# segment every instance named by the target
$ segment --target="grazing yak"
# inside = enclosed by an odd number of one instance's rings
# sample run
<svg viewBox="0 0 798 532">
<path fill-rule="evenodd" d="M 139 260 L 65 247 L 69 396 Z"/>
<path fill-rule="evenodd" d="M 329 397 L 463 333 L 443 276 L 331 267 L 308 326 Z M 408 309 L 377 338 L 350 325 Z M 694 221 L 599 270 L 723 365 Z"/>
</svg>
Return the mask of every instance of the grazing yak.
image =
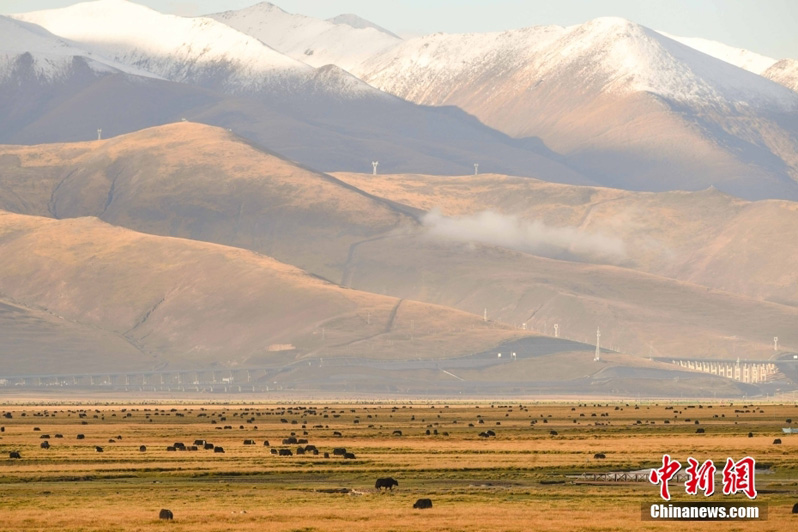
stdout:
<svg viewBox="0 0 798 532">
<path fill-rule="evenodd" d="M 44 449 L 49 449 L 50 447 L 50 445 L 48 441 L 43 441 L 40 445 L 41 448 Z"/>
<path fill-rule="evenodd" d="M 381 490 L 383 488 L 388 489 L 392 491 L 393 487 L 399 485 L 398 481 L 392 478 L 388 477 L 389 478 L 378 478 L 375 483 L 375 489 Z"/>
<path fill-rule="evenodd" d="M 343 455 L 344 457 L 344 459 L 356 459 L 356 457 L 354 453 L 348 452 Z"/>
<path fill-rule="evenodd" d="M 147 449 L 145 445 L 141 445 L 139 449 L 140 452 L 146 452 Z"/>
<path fill-rule="evenodd" d="M 223 447 L 219 446 L 215 446 L 213 449 L 214 453 L 225 453 Z"/>
<path fill-rule="evenodd" d="M 159 513 L 159 519 L 166 520 L 173 520 L 173 512 L 167 509 L 161 509 Z"/>
<path fill-rule="evenodd" d="M 17 451 L 10 451 L 9 454 L 9 459 L 21 459 L 21 456 L 19 452 Z"/>
<path fill-rule="evenodd" d="M 278 452 L 279 456 L 293 456 L 293 454 L 291 450 L 287 449 L 280 449 Z"/>
<path fill-rule="evenodd" d="M 342 456 L 346 454 L 346 449 L 344 448 L 334 448 L 333 451 L 333 455 L 338 456 Z"/>
<path fill-rule="evenodd" d="M 99 446 L 95 446 L 95 451 L 99 453 L 100 453 L 104 452 L 103 448 Z"/>
<path fill-rule="evenodd" d="M 416 503 L 414 503 L 413 508 L 416 509 L 425 509 L 432 508 L 432 503 L 431 499 L 427 498 L 417 499 Z"/>
</svg>

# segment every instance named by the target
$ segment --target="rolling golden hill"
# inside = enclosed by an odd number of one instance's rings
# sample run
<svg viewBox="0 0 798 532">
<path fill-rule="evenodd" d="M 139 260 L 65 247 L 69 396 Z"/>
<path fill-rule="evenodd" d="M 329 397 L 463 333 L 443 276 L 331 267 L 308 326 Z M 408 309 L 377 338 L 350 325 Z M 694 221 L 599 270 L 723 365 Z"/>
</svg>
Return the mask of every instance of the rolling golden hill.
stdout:
<svg viewBox="0 0 798 532">
<path fill-rule="evenodd" d="M 0 151 L 0 210 L 62 219 L 92 215 L 112 224 L 144 232 L 214 242 L 258 251 L 328 278 L 339 278 L 351 243 L 372 237 L 413 222 L 409 217 L 381 199 L 374 198 L 327 175 L 307 170 L 254 146 L 223 129 L 184 121 L 102 141 L 34 146 L 3 146 Z"/>
<path fill-rule="evenodd" d="M 437 209 L 445 216 L 459 219 L 487 211 L 508 217 L 508 221 L 516 225 L 539 220 L 547 229 L 567 228 L 593 238 L 603 237 L 616 240 L 622 245 L 622 256 L 613 262 L 623 267 L 708 287 L 748 297 L 794 306 L 798 305 L 798 270 L 789 267 L 798 257 L 798 203 L 779 200 L 745 201 L 711 189 L 698 192 L 633 192 L 607 188 L 555 184 L 532 179 L 490 174 L 471 176 L 445 177 L 424 175 L 373 175 L 341 173 L 336 176 L 367 192 L 426 211 Z"/>
<path fill-rule="evenodd" d="M 71 372 L 162 368 L 229 367 L 261 364 L 283 356 L 288 362 L 310 356 L 344 356 L 377 359 L 425 358 L 463 355 L 488 349 L 504 341 L 531 335 L 499 324 L 482 322 L 481 317 L 438 306 L 344 289 L 268 257 L 242 249 L 182 239 L 148 235 L 110 225 L 91 217 L 59 220 L 1 212 L 0 221 L 0 297 L 11 303 L 1 305 L 5 374 L 40 372 L 42 368 L 70 368 Z M 45 331 L 52 328 L 49 339 L 38 338 L 40 349 L 54 359 L 44 365 L 45 357 L 10 357 L 12 350 L 10 330 L 20 338 L 25 330 Z M 69 343 L 62 340 L 76 335 L 83 341 Z M 46 345 L 59 346 L 47 353 Z"/>
<path fill-rule="evenodd" d="M 500 343 L 504 336 L 474 339 L 438 333 L 464 329 L 430 317 L 433 309 L 415 301 L 455 308 L 480 317 L 486 308 L 494 326 L 520 335 L 525 324 L 528 332 L 552 335 L 555 322 L 562 337 L 593 343 L 597 326 L 602 328 L 602 345 L 639 356 L 767 358 L 772 355 L 772 336 L 779 336 L 781 349 L 798 349 L 795 329 L 798 295 L 796 273 L 785 267 L 797 253 L 790 237 L 795 205 L 784 201 L 745 202 L 712 190 L 700 192 L 635 193 L 606 188 L 569 186 L 497 175 L 450 177 L 403 175 L 322 174 L 305 169 L 249 144 L 222 129 L 191 123 L 176 123 L 102 141 L 74 144 L 0 147 L 0 207 L 13 212 L 57 218 L 95 216 L 111 224 L 146 233 L 222 244 L 244 257 L 267 255 L 317 276 L 314 281 L 345 294 L 359 294 L 350 288 L 388 296 L 373 315 L 366 311 L 366 332 L 356 331 L 359 321 L 328 329 L 317 314 L 306 320 L 307 309 L 285 306 L 280 313 L 279 327 L 229 345 L 230 361 L 254 360 L 271 346 L 294 345 L 301 353 L 312 354 L 323 348 L 334 354 L 367 353 L 371 356 L 455 356 Z M 103 308 L 103 326 L 139 346 L 139 335 L 148 340 L 143 352 L 170 352 L 175 360 L 210 361 L 229 335 L 263 327 L 256 318 L 262 310 L 248 298 L 223 299 L 221 284 L 203 308 L 218 307 L 241 323 L 214 334 L 211 318 L 185 317 L 185 334 L 147 331 L 167 308 L 165 295 L 176 277 L 154 292 L 111 294 L 125 305 L 108 308 L 97 293 L 91 297 L 79 289 L 43 303 L 37 291 L 28 299 L 0 291 L 17 301 L 61 313 L 68 304 L 79 323 L 91 323 L 91 309 Z M 377 315 L 391 312 L 397 301 L 401 297 L 394 325 L 409 321 L 409 345 L 379 332 Z M 205 276 L 169 253 L 139 250 L 133 255 L 163 257 L 160 268 L 169 271 L 174 263 L 201 279 Z M 262 298 L 284 300 L 278 283 L 262 285 L 257 275 L 249 281 Z M 147 285 L 146 269 L 140 265 L 144 281 L 131 272 L 129 286 Z M 195 268 L 206 268 L 215 261 L 197 255 Z M 20 274 L 9 287 L 34 286 Z M 415 348 L 424 327 L 437 331 Z M 57 223 L 37 231 L 41 238 L 60 227 Z M 231 270 L 223 275 L 229 280 L 247 276 Z M 227 311 L 246 300 L 249 310 Z M 106 264 L 128 261 L 121 252 Z M 14 268 L 39 270 L 20 261 Z M 146 314 L 146 326 L 135 325 Z"/>
</svg>

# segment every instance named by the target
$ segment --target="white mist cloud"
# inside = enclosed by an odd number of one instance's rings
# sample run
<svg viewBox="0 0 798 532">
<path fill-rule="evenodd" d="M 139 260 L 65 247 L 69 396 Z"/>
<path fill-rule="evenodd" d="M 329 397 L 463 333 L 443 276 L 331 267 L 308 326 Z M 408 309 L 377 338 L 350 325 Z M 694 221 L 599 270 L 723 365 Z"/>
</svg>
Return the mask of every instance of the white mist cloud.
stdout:
<svg viewBox="0 0 798 532">
<path fill-rule="evenodd" d="M 445 239 L 464 242 L 475 242 L 508 248 L 545 257 L 577 261 L 619 264 L 625 261 L 627 257 L 624 243 L 620 238 L 597 232 L 588 232 L 575 227 L 551 227 L 538 220 L 524 220 L 517 216 L 485 211 L 473 215 L 458 217 L 445 217 L 438 209 L 433 209 L 421 219 L 430 236 Z"/>
</svg>

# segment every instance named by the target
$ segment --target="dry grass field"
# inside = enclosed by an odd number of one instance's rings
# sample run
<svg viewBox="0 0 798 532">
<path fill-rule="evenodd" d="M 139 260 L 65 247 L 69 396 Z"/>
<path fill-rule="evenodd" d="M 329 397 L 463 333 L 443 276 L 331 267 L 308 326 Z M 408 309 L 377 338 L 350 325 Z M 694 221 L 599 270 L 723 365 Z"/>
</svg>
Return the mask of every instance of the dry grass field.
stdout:
<svg viewBox="0 0 798 532">
<path fill-rule="evenodd" d="M 516 403 L 360 403 L 264 404 L 6 404 L 0 407 L 0 510 L 2 530 L 106 531 L 111 530 L 252 531 L 497 530 L 784 530 L 796 523 L 790 509 L 798 499 L 798 436 L 781 434 L 788 418 L 798 420 L 798 407 L 793 404 Z M 659 503 L 658 487 L 646 482 L 588 482 L 576 477 L 585 472 L 631 471 L 659 466 L 664 452 L 686 465 L 687 456 L 720 464 L 749 455 L 757 459 L 757 501 L 769 504 L 767 521 L 729 522 L 654 522 L 641 520 L 641 503 Z M 200 439 L 224 448 L 224 454 L 207 449 L 167 451 L 178 441 L 189 447 Z M 319 454 L 297 455 L 299 444 L 281 444 L 293 434 L 318 448 Z M 374 479 L 388 476 L 400 483 L 392 492 L 377 492 Z M 674 500 L 703 500 L 685 495 L 681 485 L 671 484 Z M 433 509 L 414 510 L 413 503 L 420 498 L 431 498 Z M 727 497 L 715 494 L 712 502 L 747 501 L 743 494 Z M 157 519 L 161 507 L 173 510 L 173 522 Z M 356 456 L 353 460 L 334 455 L 333 448 L 344 448 Z M 294 456 L 274 456 L 271 449 L 291 449 Z M 496 435 L 482 438 L 478 433 L 490 430 Z M 11 451 L 19 451 L 21 460 L 8 457 Z"/>
</svg>

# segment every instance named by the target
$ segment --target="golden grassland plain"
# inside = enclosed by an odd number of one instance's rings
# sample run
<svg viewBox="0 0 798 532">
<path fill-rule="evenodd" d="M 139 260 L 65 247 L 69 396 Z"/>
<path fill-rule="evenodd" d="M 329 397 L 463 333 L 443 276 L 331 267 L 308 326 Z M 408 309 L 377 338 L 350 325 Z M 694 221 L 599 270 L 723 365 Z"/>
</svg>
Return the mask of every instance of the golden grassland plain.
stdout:
<svg viewBox="0 0 798 532">
<path fill-rule="evenodd" d="M 40 403 L 0 405 L 0 530 L 57 530 L 66 531 L 167 530 L 199 532 L 237 530 L 323 531 L 505 530 L 784 530 L 798 522 L 791 510 L 798 497 L 798 435 L 783 434 L 781 428 L 798 421 L 798 404 L 590 402 L 589 403 L 503 403 L 420 402 L 176 404 Z M 749 455 L 757 459 L 757 502 L 768 503 L 768 520 L 737 522 L 654 522 L 641 520 L 641 503 L 660 504 L 658 487 L 646 482 L 596 482 L 577 478 L 583 473 L 645 470 L 660 465 L 663 452 L 685 464 L 688 457 L 724 464 L 727 456 L 737 460 Z M 199 439 L 224 448 L 224 454 L 207 449 L 167 451 L 178 442 L 190 448 Z M 674 501 L 704 501 L 704 496 L 687 496 L 680 482 L 670 485 Z M 292 435 L 317 447 L 319 454 L 296 454 L 302 443 L 282 444 Z M 375 479 L 389 476 L 398 480 L 400 486 L 389 492 L 374 489 Z M 745 495 L 715 495 L 712 502 L 747 502 Z M 413 503 L 420 498 L 431 498 L 433 509 L 414 510 Z M 174 521 L 158 520 L 161 507 L 174 512 Z M 355 454 L 354 460 L 332 454 L 335 447 Z M 294 456 L 274 456 L 271 449 L 291 449 Z M 12 451 L 19 451 L 21 459 L 9 458 Z M 479 436 L 490 429 L 496 436 Z"/>
</svg>

